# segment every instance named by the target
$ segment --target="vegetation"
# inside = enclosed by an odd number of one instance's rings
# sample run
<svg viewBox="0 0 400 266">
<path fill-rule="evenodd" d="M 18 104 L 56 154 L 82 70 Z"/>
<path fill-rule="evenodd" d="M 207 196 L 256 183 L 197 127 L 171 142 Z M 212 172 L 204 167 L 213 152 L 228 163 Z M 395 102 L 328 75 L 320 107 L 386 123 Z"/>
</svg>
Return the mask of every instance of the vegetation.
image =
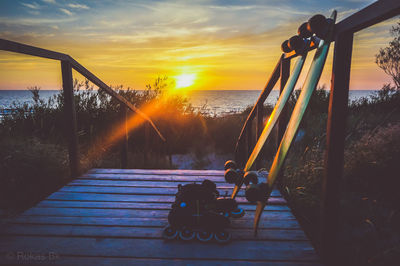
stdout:
<svg viewBox="0 0 400 266">
<path fill-rule="evenodd" d="M 396 192 L 400 168 L 398 162 L 400 155 L 400 91 L 387 85 L 383 89 L 377 92 L 374 96 L 350 103 L 349 107 L 346 137 L 344 179 L 339 192 L 341 200 L 340 238 L 342 245 L 339 254 L 344 254 L 346 262 L 350 265 L 362 265 L 386 262 L 385 266 L 399 256 L 400 237 L 399 224 L 399 198 Z M 306 232 L 318 250 L 319 246 L 319 222 L 321 195 L 321 183 L 323 176 L 324 162 L 326 121 L 329 93 L 325 91 L 318 91 L 312 98 L 310 107 L 315 105 L 314 113 L 312 108 L 307 110 L 306 116 L 300 128 L 305 132 L 303 139 L 296 141 L 289 154 L 284 173 L 279 185 L 283 194 L 287 199 Z"/>
<path fill-rule="evenodd" d="M 65 126 L 63 108 L 63 95 L 62 91 L 46 101 L 40 97 L 40 87 L 28 88 L 32 93 L 33 105 L 14 103 L 15 112 L 9 116 L 5 116 L 0 123 L 0 170 L 2 174 L 0 180 L 1 191 L 0 208 L 12 213 L 28 207 L 35 203 L 67 182 L 69 175 L 67 146 L 65 134 L 68 130 Z M 138 91 L 120 86 L 114 88 L 117 92 L 142 110 L 151 109 L 149 114 L 167 139 L 167 143 L 162 143 L 153 130 L 140 120 L 139 126 L 130 131 L 128 168 L 175 168 L 170 159 L 170 154 L 184 154 L 193 153 L 198 160 L 193 165 L 200 168 L 204 166 L 202 156 L 210 151 L 220 153 L 231 153 L 238 134 L 246 114 L 236 114 L 223 117 L 212 117 L 196 113 L 185 98 L 168 94 L 168 79 L 159 77 L 152 85 L 148 85 L 145 91 Z M 110 141 L 111 136 L 121 125 L 120 105 L 103 91 L 94 89 L 88 81 L 82 82 L 74 81 L 74 90 L 78 129 L 80 157 L 83 171 L 95 167 L 120 168 L 120 147 L 118 141 Z M 135 115 L 130 111 L 130 116 Z"/>
<path fill-rule="evenodd" d="M 397 25 L 393 26 L 391 30 L 391 33 L 394 38 L 389 44 L 389 46 L 380 50 L 376 57 L 376 62 L 380 68 L 384 70 L 386 74 L 390 75 L 395 85 L 399 90 L 400 86 L 400 22 L 398 22 Z"/>
</svg>

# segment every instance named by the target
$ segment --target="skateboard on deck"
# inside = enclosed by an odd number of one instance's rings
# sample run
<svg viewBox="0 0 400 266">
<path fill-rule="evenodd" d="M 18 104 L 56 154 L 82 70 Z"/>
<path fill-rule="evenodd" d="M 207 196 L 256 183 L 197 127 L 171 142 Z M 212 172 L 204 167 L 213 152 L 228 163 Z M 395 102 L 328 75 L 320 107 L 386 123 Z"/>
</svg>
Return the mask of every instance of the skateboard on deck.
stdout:
<svg viewBox="0 0 400 266">
<path fill-rule="evenodd" d="M 330 18 L 326 18 L 322 15 L 314 15 L 309 21 L 302 24 L 298 30 L 298 35 L 292 37 L 282 43 L 281 48 L 284 53 L 295 53 L 300 55 L 286 84 L 270 116 L 267 121 L 262 133 L 249 157 L 243 170 L 238 170 L 234 161 L 227 161 L 225 164 L 225 180 L 229 183 L 235 183 L 231 198 L 235 198 L 242 185 L 246 184 L 246 197 L 249 202 L 257 202 L 257 207 L 254 222 L 254 231 L 256 235 L 260 218 L 271 192 L 276 179 L 281 169 L 289 149 L 294 138 L 309 102 L 310 98 L 318 83 L 326 60 L 333 32 L 337 12 L 333 11 Z M 280 144 L 269 172 L 267 182 L 258 184 L 257 173 L 249 171 L 270 134 L 278 119 L 287 101 L 295 86 L 304 64 L 309 45 L 316 45 L 317 49 L 310 67 L 299 97 L 296 103 L 285 132 Z"/>
</svg>

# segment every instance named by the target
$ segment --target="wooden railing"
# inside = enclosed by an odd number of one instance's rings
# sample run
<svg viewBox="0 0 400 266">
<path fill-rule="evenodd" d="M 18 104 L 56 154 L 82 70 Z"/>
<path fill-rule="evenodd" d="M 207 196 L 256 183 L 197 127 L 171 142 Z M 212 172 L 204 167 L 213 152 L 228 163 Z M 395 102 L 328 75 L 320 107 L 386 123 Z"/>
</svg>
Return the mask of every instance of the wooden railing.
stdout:
<svg viewBox="0 0 400 266">
<path fill-rule="evenodd" d="M 127 168 L 128 152 L 127 148 L 128 142 L 127 113 L 128 109 L 135 112 L 150 124 L 164 142 L 166 141 L 164 137 L 150 118 L 121 96 L 88 70 L 80 64 L 69 55 L 28 45 L 23 44 L 7 40 L 0 39 L 0 50 L 30 55 L 50 59 L 61 61 L 62 82 L 64 97 L 64 110 L 66 122 L 69 156 L 69 161 L 71 176 L 76 178 L 80 173 L 80 164 L 78 148 L 77 122 L 74 99 L 72 69 L 74 69 L 81 74 L 87 79 L 97 86 L 102 89 L 108 94 L 120 102 L 121 110 L 121 115 L 125 121 L 125 135 L 122 140 L 121 151 L 121 164 L 122 168 Z"/>
<path fill-rule="evenodd" d="M 356 32 L 376 24 L 400 14 L 400 1 L 386 0 L 380 0 L 370 5 L 336 24 L 335 29 L 335 46 L 334 51 L 328 115 L 327 122 L 325 164 L 322 192 L 321 219 L 321 250 L 324 260 L 335 266 L 341 255 L 335 252 L 339 244 L 337 239 L 338 233 L 339 209 L 339 192 L 343 174 L 345 135 L 345 130 L 347 115 L 349 88 L 350 74 L 353 43 L 353 36 Z"/>
<path fill-rule="evenodd" d="M 321 216 L 321 254 L 327 264 L 334 265 L 339 265 L 340 254 L 337 253 L 338 246 L 339 194 L 343 173 L 344 158 L 345 128 L 347 116 L 349 85 L 354 33 L 400 14 L 400 1 L 386 0 L 380 0 L 353 14 L 335 25 L 334 43 L 335 42 L 329 104 L 326 135 L 326 147 L 322 193 Z M 282 90 L 288 78 L 290 65 L 290 59 L 296 57 L 296 53 L 285 57 L 281 57 L 259 98 L 253 107 L 245 122 L 236 144 L 235 151 L 235 158 L 241 166 L 249 156 L 254 144 L 260 135 L 260 129 L 263 125 L 261 108 L 268 95 L 280 78 L 280 89 Z M 286 127 L 286 115 L 284 112 L 279 119 L 278 132 L 278 143 Z M 256 135 L 252 131 L 252 121 L 257 117 Z"/>
</svg>

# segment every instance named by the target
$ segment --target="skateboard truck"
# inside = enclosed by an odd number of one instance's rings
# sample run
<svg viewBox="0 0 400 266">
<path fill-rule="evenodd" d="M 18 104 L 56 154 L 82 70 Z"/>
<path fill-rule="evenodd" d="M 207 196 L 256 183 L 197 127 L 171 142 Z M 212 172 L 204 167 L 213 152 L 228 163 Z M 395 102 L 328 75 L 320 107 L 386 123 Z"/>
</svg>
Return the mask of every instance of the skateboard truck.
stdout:
<svg viewBox="0 0 400 266">
<path fill-rule="evenodd" d="M 312 17 L 306 22 L 302 23 L 299 27 L 297 32 L 298 34 L 293 36 L 288 40 L 284 41 L 281 46 L 281 50 L 285 53 L 289 53 L 295 51 L 296 55 L 302 53 L 304 49 L 308 49 L 314 47 L 318 45 L 320 39 L 324 40 L 328 37 L 329 29 L 329 24 L 333 23 L 333 19 L 327 18 L 321 14 L 317 14 Z M 308 47 L 306 40 L 309 39 L 312 41 Z"/>
</svg>

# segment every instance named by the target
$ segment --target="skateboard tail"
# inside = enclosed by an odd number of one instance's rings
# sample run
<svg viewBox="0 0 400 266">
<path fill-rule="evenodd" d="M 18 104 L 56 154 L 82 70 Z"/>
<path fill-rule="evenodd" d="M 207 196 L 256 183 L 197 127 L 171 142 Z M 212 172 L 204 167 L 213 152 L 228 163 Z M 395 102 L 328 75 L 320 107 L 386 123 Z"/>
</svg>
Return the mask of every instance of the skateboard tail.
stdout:
<svg viewBox="0 0 400 266">
<path fill-rule="evenodd" d="M 287 127 L 276 154 L 268 175 L 268 185 L 271 190 L 284 162 L 292 142 L 297 133 L 299 126 L 307 107 L 313 92 L 318 84 L 329 49 L 334 26 L 334 22 L 330 27 L 327 40 L 321 40 L 313 59 L 312 64 L 308 72 L 302 89 L 299 97 L 296 103 Z M 264 208 L 265 208 L 269 193 L 266 196 L 265 202 L 258 203 L 254 223 L 254 231 L 257 232 L 259 221 Z M 333 11 L 331 17 L 335 23 L 337 11 Z"/>
<path fill-rule="evenodd" d="M 232 193 L 231 198 L 234 199 L 235 199 L 236 196 L 239 191 L 242 184 L 241 183 L 239 187 L 239 185 L 235 185 L 235 186 Z"/>
<path fill-rule="evenodd" d="M 255 211 L 254 228 L 254 236 L 257 236 L 258 227 L 262 213 L 266 205 L 266 202 L 264 202 L 258 201 L 257 204 L 256 213 Z"/>
</svg>

